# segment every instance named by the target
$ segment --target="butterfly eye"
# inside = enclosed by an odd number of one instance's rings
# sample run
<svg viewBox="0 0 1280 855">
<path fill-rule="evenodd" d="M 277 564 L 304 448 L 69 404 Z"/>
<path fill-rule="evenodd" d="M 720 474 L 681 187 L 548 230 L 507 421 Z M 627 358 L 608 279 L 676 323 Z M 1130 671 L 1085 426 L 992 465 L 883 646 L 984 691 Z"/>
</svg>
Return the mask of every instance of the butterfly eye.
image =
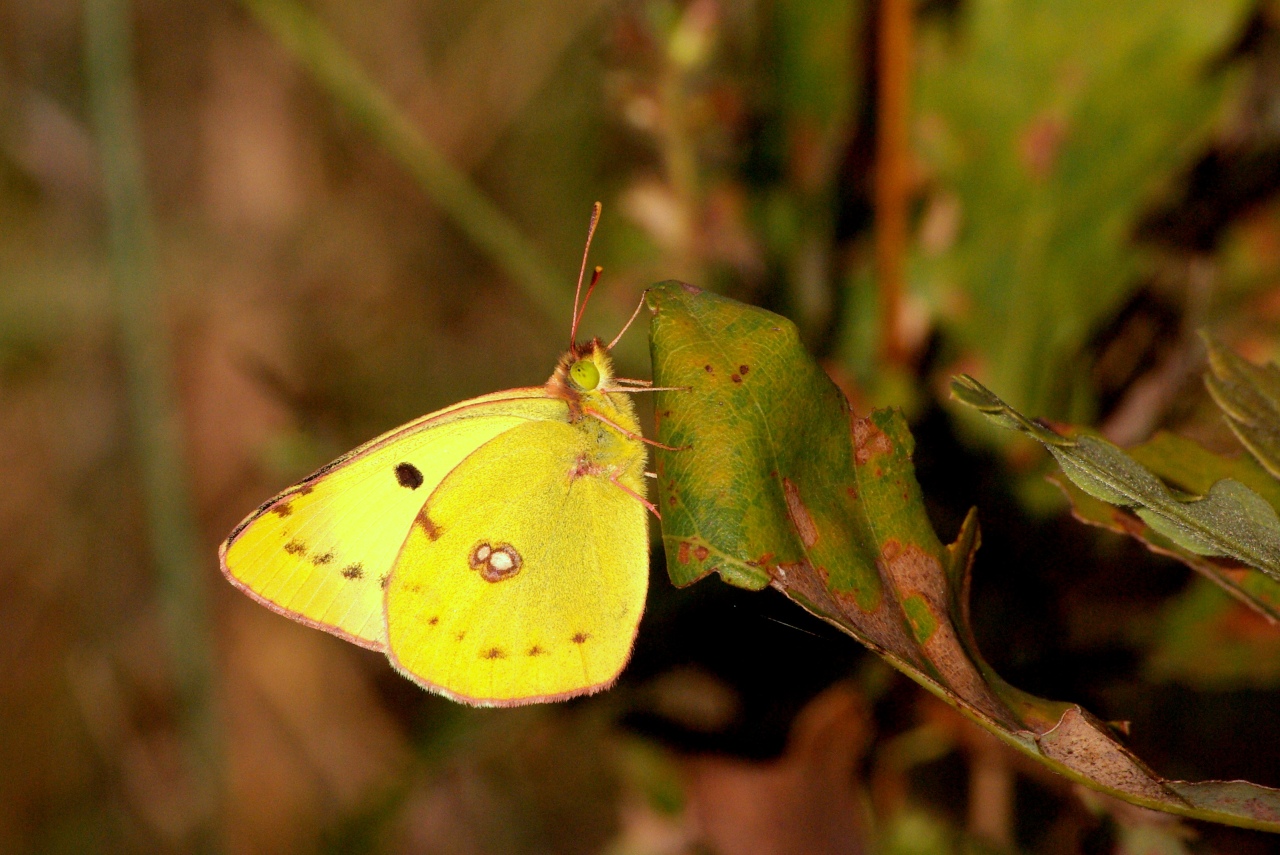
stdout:
<svg viewBox="0 0 1280 855">
<path fill-rule="evenodd" d="M 574 384 L 585 391 L 592 391 L 598 387 L 600 379 L 599 370 L 593 361 L 585 358 L 574 363 L 569 370 L 570 377 Z"/>
</svg>

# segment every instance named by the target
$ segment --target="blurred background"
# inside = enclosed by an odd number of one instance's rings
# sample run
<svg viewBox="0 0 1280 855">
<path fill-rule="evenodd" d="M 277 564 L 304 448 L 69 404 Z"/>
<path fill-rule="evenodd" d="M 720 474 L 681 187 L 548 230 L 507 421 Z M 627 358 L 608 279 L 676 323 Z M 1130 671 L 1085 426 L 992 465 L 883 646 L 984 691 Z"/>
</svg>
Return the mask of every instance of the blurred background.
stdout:
<svg viewBox="0 0 1280 855">
<path fill-rule="evenodd" d="M 1131 745 L 1164 776 L 1280 782 L 1280 632 L 1181 566 L 1070 520 L 1041 454 L 949 407 L 946 378 L 966 370 L 1026 413 L 1092 425 L 1123 445 L 1170 427 L 1226 452 L 1234 446 L 1198 382 L 1204 359 L 1194 331 L 1207 326 L 1254 360 L 1271 359 L 1280 337 L 1280 5 L 1270 0 L 540 0 L 533 2 L 216 0 L 0 0 L 0 852 L 614 853 L 1280 852 L 1272 836 L 1161 817 L 1088 793 L 1012 754 L 859 647 L 772 592 L 738 592 L 713 579 L 677 592 L 655 551 L 651 597 L 632 663 L 613 692 L 553 707 L 475 711 L 426 694 L 393 673 L 384 658 L 270 613 L 231 588 L 217 572 L 217 543 L 258 503 L 352 446 L 415 416 L 485 391 L 543 382 L 566 343 L 574 279 L 592 201 L 605 203 L 592 258 L 606 269 L 583 330 L 610 339 L 651 282 L 678 278 L 787 314 L 857 408 L 899 405 L 914 422 L 920 476 L 944 541 L 974 503 L 984 524 L 971 615 L 982 652 L 1011 684 L 1131 724 Z M 624 372 L 648 376 L 643 325 L 618 347 Z"/>
</svg>

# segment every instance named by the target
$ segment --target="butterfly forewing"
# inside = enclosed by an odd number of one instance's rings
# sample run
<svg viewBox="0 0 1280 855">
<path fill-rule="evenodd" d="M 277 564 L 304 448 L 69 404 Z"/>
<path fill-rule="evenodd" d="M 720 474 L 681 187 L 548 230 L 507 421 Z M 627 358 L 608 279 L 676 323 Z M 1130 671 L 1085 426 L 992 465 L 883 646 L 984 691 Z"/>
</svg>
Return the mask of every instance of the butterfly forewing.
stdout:
<svg viewBox="0 0 1280 855">
<path fill-rule="evenodd" d="M 640 494 L 645 452 L 638 442 L 627 442 L 604 454 L 593 432 L 565 422 L 526 423 L 491 439 L 450 472 L 431 495 L 396 561 L 386 598 L 389 656 L 397 667 L 425 687 L 463 701 L 495 705 L 553 700 L 596 691 L 612 683 L 627 661 L 641 615 L 647 587 L 647 523 L 645 507 L 607 478 L 610 471 Z"/>
<path fill-rule="evenodd" d="M 565 419 L 566 406 L 537 388 L 514 390 L 468 401 L 424 417 L 368 443 L 266 503 L 234 531 L 220 551 L 224 573 L 237 585 L 274 610 L 377 650 L 385 646 L 383 598 L 391 569 L 417 514 L 440 481 L 478 446 L 534 419 Z"/>
</svg>

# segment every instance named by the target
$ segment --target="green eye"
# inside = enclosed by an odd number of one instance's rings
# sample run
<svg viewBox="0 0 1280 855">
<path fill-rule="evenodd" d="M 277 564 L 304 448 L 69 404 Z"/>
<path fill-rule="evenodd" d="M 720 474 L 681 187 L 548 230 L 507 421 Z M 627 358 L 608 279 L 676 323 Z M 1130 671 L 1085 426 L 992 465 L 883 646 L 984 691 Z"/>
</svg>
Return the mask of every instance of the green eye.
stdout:
<svg viewBox="0 0 1280 855">
<path fill-rule="evenodd" d="M 569 371 L 570 377 L 574 384 L 585 391 L 591 391 L 597 388 L 600 380 L 599 370 L 593 361 L 586 359 L 574 362 Z"/>
</svg>

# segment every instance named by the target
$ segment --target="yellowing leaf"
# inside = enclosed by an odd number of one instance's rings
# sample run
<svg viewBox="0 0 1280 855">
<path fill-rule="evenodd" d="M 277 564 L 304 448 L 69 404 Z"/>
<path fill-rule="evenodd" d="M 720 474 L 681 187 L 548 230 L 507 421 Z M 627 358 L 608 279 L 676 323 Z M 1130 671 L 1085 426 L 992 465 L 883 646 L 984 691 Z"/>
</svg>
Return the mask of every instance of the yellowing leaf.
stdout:
<svg viewBox="0 0 1280 855">
<path fill-rule="evenodd" d="M 1074 704 L 1044 700 L 1007 685 L 982 659 L 967 622 L 969 571 L 979 540 L 976 514 L 970 513 L 954 543 L 944 547 L 930 526 L 911 461 L 914 441 L 899 413 L 879 410 L 864 418 L 852 413 L 843 395 L 805 353 L 789 320 L 671 281 L 650 290 L 651 344 L 656 384 L 684 389 L 657 394 L 659 440 L 689 449 L 657 453 L 664 545 L 672 581 L 685 586 L 713 572 L 742 587 L 772 586 L 809 611 L 863 642 L 887 661 L 1013 747 L 1074 780 L 1138 805 L 1219 822 L 1280 831 L 1280 791 L 1244 782 L 1189 783 L 1162 778 L 1129 751 L 1110 727 Z M 1003 409 L 996 416 L 1067 445 L 1073 442 Z"/>
</svg>

